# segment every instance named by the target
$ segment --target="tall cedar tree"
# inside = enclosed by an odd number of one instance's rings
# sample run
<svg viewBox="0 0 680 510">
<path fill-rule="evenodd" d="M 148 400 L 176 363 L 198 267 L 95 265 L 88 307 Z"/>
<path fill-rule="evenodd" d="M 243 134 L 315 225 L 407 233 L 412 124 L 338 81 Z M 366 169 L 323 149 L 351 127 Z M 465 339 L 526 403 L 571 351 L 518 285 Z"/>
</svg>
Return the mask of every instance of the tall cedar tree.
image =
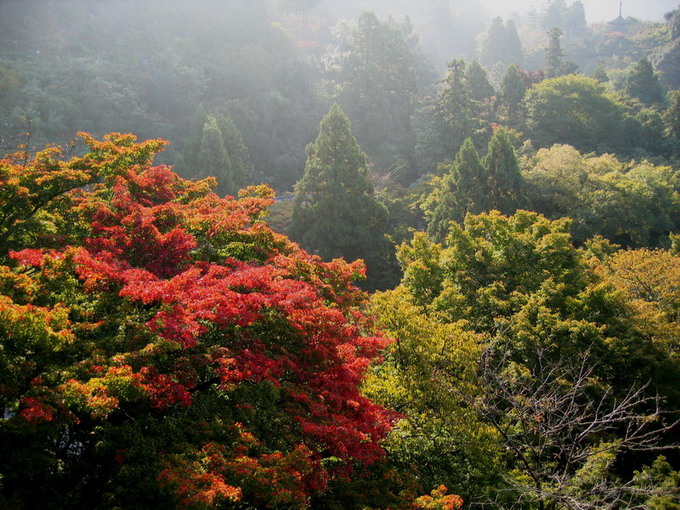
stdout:
<svg viewBox="0 0 680 510">
<path fill-rule="evenodd" d="M 655 71 L 650 61 L 645 56 L 634 65 L 629 73 L 625 78 L 624 87 L 625 92 L 641 101 L 648 106 L 662 106 L 665 102 L 665 95 L 659 81 L 659 76 Z"/>
<path fill-rule="evenodd" d="M 448 68 L 443 87 L 439 92 L 432 108 L 432 130 L 427 143 L 435 161 L 439 162 L 448 159 L 453 159 L 461 147 L 466 138 L 471 138 L 478 144 L 486 143 L 490 135 L 491 127 L 490 121 L 492 105 L 490 96 L 480 97 L 482 93 L 475 88 L 479 86 L 485 93 L 493 90 L 489 84 L 485 75 L 476 63 L 471 64 L 471 69 L 467 69 L 464 60 L 454 60 L 448 64 Z"/>
<path fill-rule="evenodd" d="M 495 92 L 493 87 L 489 81 L 487 71 L 476 61 L 471 62 L 466 71 L 466 80 L 472 96 L 476 101 L 489 101 Z"/>
<path fill-rule="evenodd" d="M 563 33 L 557 26 L 548 31 L 548 44 L 545 55 L 545 76 L 549 79 L 576 72 L 577 66 L 572 62 L 565 60 L 563 51 L 561 45 L 560 39 Z"/>
<path fill-rule="evenodd" d="M 177 166 L 187 175 L 198 175 L 198 159 L 200 152 L 203 133 L 203 129 L 208 119 L 208 114 L 203 104 L 199 104 L 193 118 L 186 138 L 184 144 L 181 156 L 181 160 L 177 162 Z"/>
<path fill-rule="evenodd" d="M 516 155 L 508 134 L 502 127 L 497 131 L 489 142 L 487 154 L 483 161 L 488 177 L 488 197 L 491 209 L 496 209 L 505 214 L 513 214 L 517 208 L 520 196 L 522 180 Z"/>
<path fill-rule="evenodd" d="M 352 35 L 348 50 L 341 63 L 339 72 L 340 90 L 338 100 L 351 119 L 358 139 L 370 156 L 380 174 L 395 172 L 395 176 L 402 181 L 412 180 L 414 176 L 415 135 L 412 124 L 417 92 L 417 83 L 414 52 L 405 38 L 401 28 L 392 22 L 382 22 L 372 12 L 365 12 L 359 18 L 357 28 Z"/>
<path fill-rule="evenodd" d="M 222 133 L 217 123 L 217 119 L 213 115 L 209 115 L 203 128 L 200 149 L 198 156 L 198 177 L 216 177 L 218 184 L 217 191 L 223 194 L 227 194 L 234 195 L 236 191 L 233 172 L 232 163 L 224 143 Z"/>
<path fill-rule="evenodd" d="M 498 17 L 493 20 L 486 40 L 481 51 L 481 58 L 482 62 L 488 69 L 492 69 L 495 65 L 499 63 L 506 67 L 513 64 L 523 68 L 524 60 L 523 53 L 520 39 L 514 22 L 511 19 L 504 24 L 502 18 Z"/>
<path fill-rule="evenodd" d="M 224 144 L 230 159 L 234 183 L 238 189 L 243 188 L 249 185 L 253 184 L 253 166 L 248 149 L 245 144 L 241 133 L 233 120 L 230 116 L 223 114 L 216 114 L 217 124 L 220 130 Z"/>
<path fill-rule="evenodd" d="M 209 115 L 201 103 L 197 109 L 191 124 L 181 153 L 176 161 L 176 167 L 183 175 L 191 177 L 202 176 L 215 176 L 218 180 L 218 191 L 223 193 L 235 194 L 237 190 L 253 184 L 253 166 L 248 149 L 239 130 L 231 117 L 220 112 Z M 221 155 L 221 146 L 226 151 L 226 158 Z M 215 123 L 219 131 L 215 131 Z M 206 138 L 206 129 L 208 134 Z M 206 154 L 203 149 L 207 150 Z"/>
<path fill-rule="evenodd" d="M 503 105 L 507 110 L 508 120 L 516 122 L 521 120 L 518 115 L 521 109 L 521 103 L 526 93 L 527 87 L 521 72 L 516 65 L 513 64 L 507 68 L 502 81 L 500 89 L 500 94 Z"/>
<path fill-rule="evenodd" d="M 370 179 L 369 162 L 351 131 L 350 122 L 339 106 L 333 105 L 321 123 L 318 138 L 307 147 L 308 158 L 303 177 L 296 186 L 295 199 L 290 233 L 292 237 L 300 242 L 304 247 L 326 259 L 341 257 L 351 260 L 362 258 L 368 259 L 368 265 L 383 248 L 383 235 L 387 220 L 387 210 L 374 199 L 374 189 Z"/>
<path fill-rule="evenodd" d="M 479 214 L 480 212 L 488 210 L 487 183 L 487 173 L 481 162 L 477 151 L 471 139 L 467 138 L 464 142 L 453 163 L 444 167 L 449 171 L 444 179 L 441 195 L 438 199 L 428 223 L 428 233 L 431 238 L 439 241 L 443 240 L 448 232 L 450 221 L 462 222 L 467 213 Z"/>
<path fill-rule="evenodd" d="M 505 42 L 505 29 L 502 18 L 496 16 L 493 20 L 488 32 L 488 34 L 481 51 L 481 62 L 490 69 L 499 61 L 503 61 L 503 54 Z"/>
</svg>

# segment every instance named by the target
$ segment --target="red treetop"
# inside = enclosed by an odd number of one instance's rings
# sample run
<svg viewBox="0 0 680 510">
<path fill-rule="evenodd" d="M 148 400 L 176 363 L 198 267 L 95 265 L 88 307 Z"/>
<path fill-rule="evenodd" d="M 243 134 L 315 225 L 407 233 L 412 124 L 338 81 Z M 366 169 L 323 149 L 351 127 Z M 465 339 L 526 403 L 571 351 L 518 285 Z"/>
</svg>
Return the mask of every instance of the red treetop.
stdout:
<svg viewBox="0 0 680 510">
<path fill-rule="evenodd" d="M 48 244 L 11 251 L 14 269 L 0 271 L 0 284 L 27 279 L 7 296 L 0 296 L 0 322 L 10 335 L 34 335 L 30 342 L 41 342 L 40 355 L 18 380 L 1 380 L 3 391 L 19 401 L 19 412 L 12 420 L 23 420 L 27 427 L 50 427 L 67 431 L 79 449 L 91 456 L 110 456 L 111 479 L 123 475 L 129 462 L 142 462 L 159 491 L 187 509 L 226 501 L 237 501 L 263 508 L 279 505 L 305 506 L 310 497 L 323 492 L 329 480 L 360 472 L 384 456 L 380 443 L 395 416 L 362 396 L 359 388 L 367 368 L 388 341 L 370 333 L 373 327 L 358 309 L 366 297 L 351 282 L 364 271 L 361 263 L 323 262 L 268 228 L 262 220 L 274 194 L 266 185 L 242 190 L 239 199 L 221 198 L 211 192 L 213 179 L 190 183 L 163 166 L 149 166 L 154 153 L 162 147 L 161 141 L 138 144 L 128 135 L 111 135 L 103 143 L 83 134 L 91 153 L 64 163 L 51 160 L 56 154 L 38 155 L 35 165 L 58 168 L 64 173 L 71 227 L 69 247 L 47 250 Z M 3 172 L 27 173 L 21 162 L 4 160 Z M 68 191 L 71 182 L 90 186 Z M 20 325 L 31 322 L 30 331 Z"/>
</svg>

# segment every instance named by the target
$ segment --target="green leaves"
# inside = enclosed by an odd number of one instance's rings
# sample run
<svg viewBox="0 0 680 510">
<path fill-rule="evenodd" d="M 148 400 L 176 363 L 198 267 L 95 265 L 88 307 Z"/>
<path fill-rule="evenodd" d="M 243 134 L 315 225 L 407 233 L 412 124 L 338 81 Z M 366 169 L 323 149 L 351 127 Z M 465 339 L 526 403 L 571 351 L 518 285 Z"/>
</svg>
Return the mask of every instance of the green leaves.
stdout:
<svg viewBox="0 0 680 510">
<path fill-rule="evenodd" d="M 387 220 L 387 210 L 374 199 L 368 161 L 351 132 L 349 120 L 338 106 L 334 105 L 321 124 L 318 138 L 307 147 L 308 158 L 304 176 L 297 184 L 290 235 L 309 250 L 327 259 L 342 257 L 350 260 L 369 258 L 369 265 L 378 259 L 384 249 L 383 235 Z"/>
<path fill-rule="evenodd" d="M 522 180 L 517 159 L 508 134 L 504 129 L 498 129 L 489 142 L 487 154 L 481 162 L 471 139 L 466 139 L 452 164 L 439 167 L 448 171 L 442 182 L 441 188 L 434 191 L 424 205 L 428 219 L 428 234 L 435 240 L 440 241 L 444 239 L 450 227 L 450 221 L 462 222 L 467 214 L 477 214 L 494 209 L 509 214 L 515 211 L 520 201 Z"/>
<path fill-rule="evenodd" d="M 672 283 L 663 285 L 643 268 L 630 274 L 630 260 L 649 259 L 647 264 L 660 264 L 664 280 L 673 281 L 672 262 L 659 254 L 603 255 L 611 275 L 604 282 L 572 244 L 569 219 L 553 221 L 533 212 L 519 211 L 509 217 L 494 211 L 487 214 L 468 214 L 463 225 L 453 222 L 443 244 L 432 243 L 422 232 L 398 250 L 405 276 L 397 290 L 373 296 L 373 308 L 386 332 L 399 338 L 370 379 L 366 389 L 379 400 L 393 403 L 405 416 L 388 437 L 387 448 L 399 462 L 416 463 L 418 476 L 430 483 L 452 483 L 445 474 L 456 473 L 476 481 L 476 487 L 453 487 L 469 500 L 502 502 L 507 497 L 534 505 L 560 505 L 576 500 L 599 506 L 611 498 L 628 498 L 627 486 L 615 476 L 618 453 L 643 446 L 648 436 L 660 440 L 665 427 L 657 391 L 674 402 L 676 393 L 668 384 L 668 370 L 678 362 L 663 330 L 672 336 L 674 329 L 659 312 L 675 300 Z M 643 301 L 636 310 L 621 291 L 626 288 L 614 280 L 626 277 L 631 294 L 649 286 L 656 293 L 664 289 L 664 302 Z"/>
<path fill-rule="evenodd" d="M 554 143 L 564 143 L 572 145 L 582 150 L 604 150 L 625 145 L 625 121 L 626 114 L 624 106 L 605 93 L 605 87 L 592 78 L 576 75 L 567 75 L 545 81 L 534 86 L 527 92 L 526 101 L 528 116 L 528 125 L 532 140 L 539 146 L 548 146 Z"/>
</svg>

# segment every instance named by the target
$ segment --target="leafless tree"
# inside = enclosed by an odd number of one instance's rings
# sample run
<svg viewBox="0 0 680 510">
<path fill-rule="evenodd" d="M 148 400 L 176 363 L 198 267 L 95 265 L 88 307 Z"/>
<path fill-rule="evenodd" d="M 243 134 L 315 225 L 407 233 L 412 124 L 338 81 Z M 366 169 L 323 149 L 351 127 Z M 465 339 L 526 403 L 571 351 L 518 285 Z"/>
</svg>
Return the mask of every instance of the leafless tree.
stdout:
<svg viewBox="0 0 680 510">
<path fill-rule="evenodd" d="M 509 490 L 515 497 L 514 504 L 501 503 L 503 496 L 478 506 L 496 508 L 537 508 L 541 510 L 572 509 L 576 510 L 632 508 L 645 508 L 644 501 L 656 494 L 665 494 L 673 489 L 641 485 L 635 481 L 623 482 L 616 477 L 611 468 L 618 454 L 676 448 L 676 445 L 662 445 L 661 438 L 679 422 L 668 418 L 670 414 L 662 409 L 662 398 L 652 393 L 649 384 L 643 384 L 623 392 L 604 385 L 595 378 L 596 367 L 586 351 L 577 359 L 554 362 L 543 349 L 536 353 L 536 363 L 530 367 L 512 362 L 503 346 L 496 344 L 486 349 L 480 364 L 480 373 L 485 389 L 479 396 L 468 398 L 484 421 L 492 425 L 500 435 L 515 468 L 516 476 L 509 477 Z"/>
</svg>

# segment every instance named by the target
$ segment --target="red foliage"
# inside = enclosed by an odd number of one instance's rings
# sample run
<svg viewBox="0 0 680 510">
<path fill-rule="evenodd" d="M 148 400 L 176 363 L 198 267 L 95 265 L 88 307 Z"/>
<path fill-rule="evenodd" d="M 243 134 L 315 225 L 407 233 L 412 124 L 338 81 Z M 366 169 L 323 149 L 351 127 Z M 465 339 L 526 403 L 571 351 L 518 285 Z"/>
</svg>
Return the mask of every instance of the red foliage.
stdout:
<svg viewBox="0 0 680 510">
<path fill-rule="evenodd" d="M 35 424 L 45 422 L 49 422 L 54 419 L 55 409 L 51 406 L 45 403 L 42 399 L 34 397 L 23 397 L 21 400 L 21 404 L 22 408 L 19 414 L 20 416 L 29 422 Z"/>
<path fill-rule="evenodd" d="M 174 405 L 178 405 L 184 407 L 189 407 L 192 403 L 191 394 L 185 386 L 175 381 L 167 374 L 157 374 L 148 378 L 148 382 L 145 385 L 149 391 L 151 396 L 151 403 L 153 408 L 164 408 Z M 149 370 L 142 369 L 143 374 Z"/>
<path fill-rule="evenodd" d="M 25 249 L 17 252 L 15 251 L 10 251 L 9 254 L 10 259 L 16 260 L 21 266 L 32 267 L 40 267 L 42 264 L 44 256 L 43 250 L 37 249 Z"/>
<path fill-rule="evenodd" d="M 358 390 L 367 368 L 388 340 L 363 334 L 371 326 L 357 308 L 366 297 L 350 283 L 364 266 L 340 261 L 325 264 L 258 221 L 274 197 L 267 187 L 249 188 L 237 199 L 221 198 L 207 191 L 211 182 L 193 183 L 182 179 L 165 167 L 147 167 L 143 155 L 136 155 L 139 166 L 120 167 L 110 162 L 130 155 L 129 140 L 123 138 L 100 142 L 87 139 L 101 155 L 100 165 L 108 167 L 107 186 L 79 194 L 75 202 L 90 231 L 80 247 L 71 250 L 73 269 L 92 299 L 118 299 L 146 315 L 143 335 L 153 342 L 137 352 L 123 352 L 89 365 L 81 380 L 70 379 L 57 388 L 74 408 L 88 410 L 91 418 L 103 421 L 128 401 L 146 399 L 154 413 L 193 406 L 195 392 L 209 387 L 224 392 L 236 391 L 240 385 L 267 382 L 280 390 L 281 412 L 287 414 L 288 434 L 297 434 L 290 452 L 267 451 L 265 437 L 255 441 L 264 451 L 255 454 L 241 431 L 240 448 L 207 442 L 196 459 L 167 465 L 158 481 L 172 489 L 185 507 L 243 498 L 244 491 L 267 507 L 276 504 L 300 506 L 334 475 L 348 476 L 357 466 L 367 466 L 385 456 L 379 442 L 387 433 L 394 415 L 364 398 Z M 22 416 L 33 422 L 52 420 L 51 408 L 37 399 L 25 398 Z M 40 267 L 45 256 L 41 250 L 23 250 L 12 255 L 21 265 Z M 107 326 L 111 319 L 81 326 L 89 334 Z M 332 456 L 339 459 L 332 473 L 322 467 L 321 459 Z M 173 357 L 158 365 L 153 354 L 170 348 Z M 207 371 L 217 377 L 209 385 L 198 375 Z"/>
<path fill-rule="evenodd" d="M 0 319 L 17 327 L 6 327 L 8 336 L 38 331 L 32 341 L 41 349 L 58 353 L 55 359 L 79 361 L 51 374 L 50 384 L 21 397 L 19 416 L 32 425 L 63 420 L 73 424 L 105 426 L 118 420 L 134 423 L 137 418 L 177 421 L 186 420 L 187 443 L 171 444 L 171 451 L 151 451 L 148 456 L 158 460 L 158 484 L 172 493 L 183 508 L 212 506 L 228 501 L 243 501 L 245 506 L 302 508 L 334 478 L 360 474 L 385 455 L 379 444 L 397 416 L 368 400 L 358 391 L 367 369 L 389 340 L 371 335 L 372 323 L 359 311 L 366 298 L 351 282 L 364 271 L 363 263 L 325 262 L 308 254 L 260 221 L 275 195 L 265 185 L 241 191 L 239 199 L 221 198 L 210 192 L 213 179 L 190 183 L 164 167 L 149 167 L 153 155 L 163 144 L 160 140 L 135 145 L 133 136 L 113 134 L 100 143 L 83 134 L 92 152 L 69 163 L 49 163 L 65 172 L 68 187 L 103 177 L 106 183 L 73 192 L 70 200 L 86 234 L 81 243 L 56 251 L 33 249 L 12 252 L 11 257 L 26 274 L 16 295 L 27 301 L 42 284 L 41 293 L 72 300 L 71 306 L 16 305 L 9 297 L 0 296 Z M 117 443 L 110 448 L 116 466 L 122 466 L 138 445 Z M 190 421 L 194 407 L 199 416 L 207 402 L 216 415 L 201 422 Z M 265 430 L 255 417 L 264 407 L 272 418 L 271 430 Z M 18 281 L 7 269 L 0 273 L 0 285 Z M 272 400 L 257 401 L 257 391 L 273 388 Z M 455 497 L 442 495 L 438 499 L 449 504 Z"/>
</svg>

